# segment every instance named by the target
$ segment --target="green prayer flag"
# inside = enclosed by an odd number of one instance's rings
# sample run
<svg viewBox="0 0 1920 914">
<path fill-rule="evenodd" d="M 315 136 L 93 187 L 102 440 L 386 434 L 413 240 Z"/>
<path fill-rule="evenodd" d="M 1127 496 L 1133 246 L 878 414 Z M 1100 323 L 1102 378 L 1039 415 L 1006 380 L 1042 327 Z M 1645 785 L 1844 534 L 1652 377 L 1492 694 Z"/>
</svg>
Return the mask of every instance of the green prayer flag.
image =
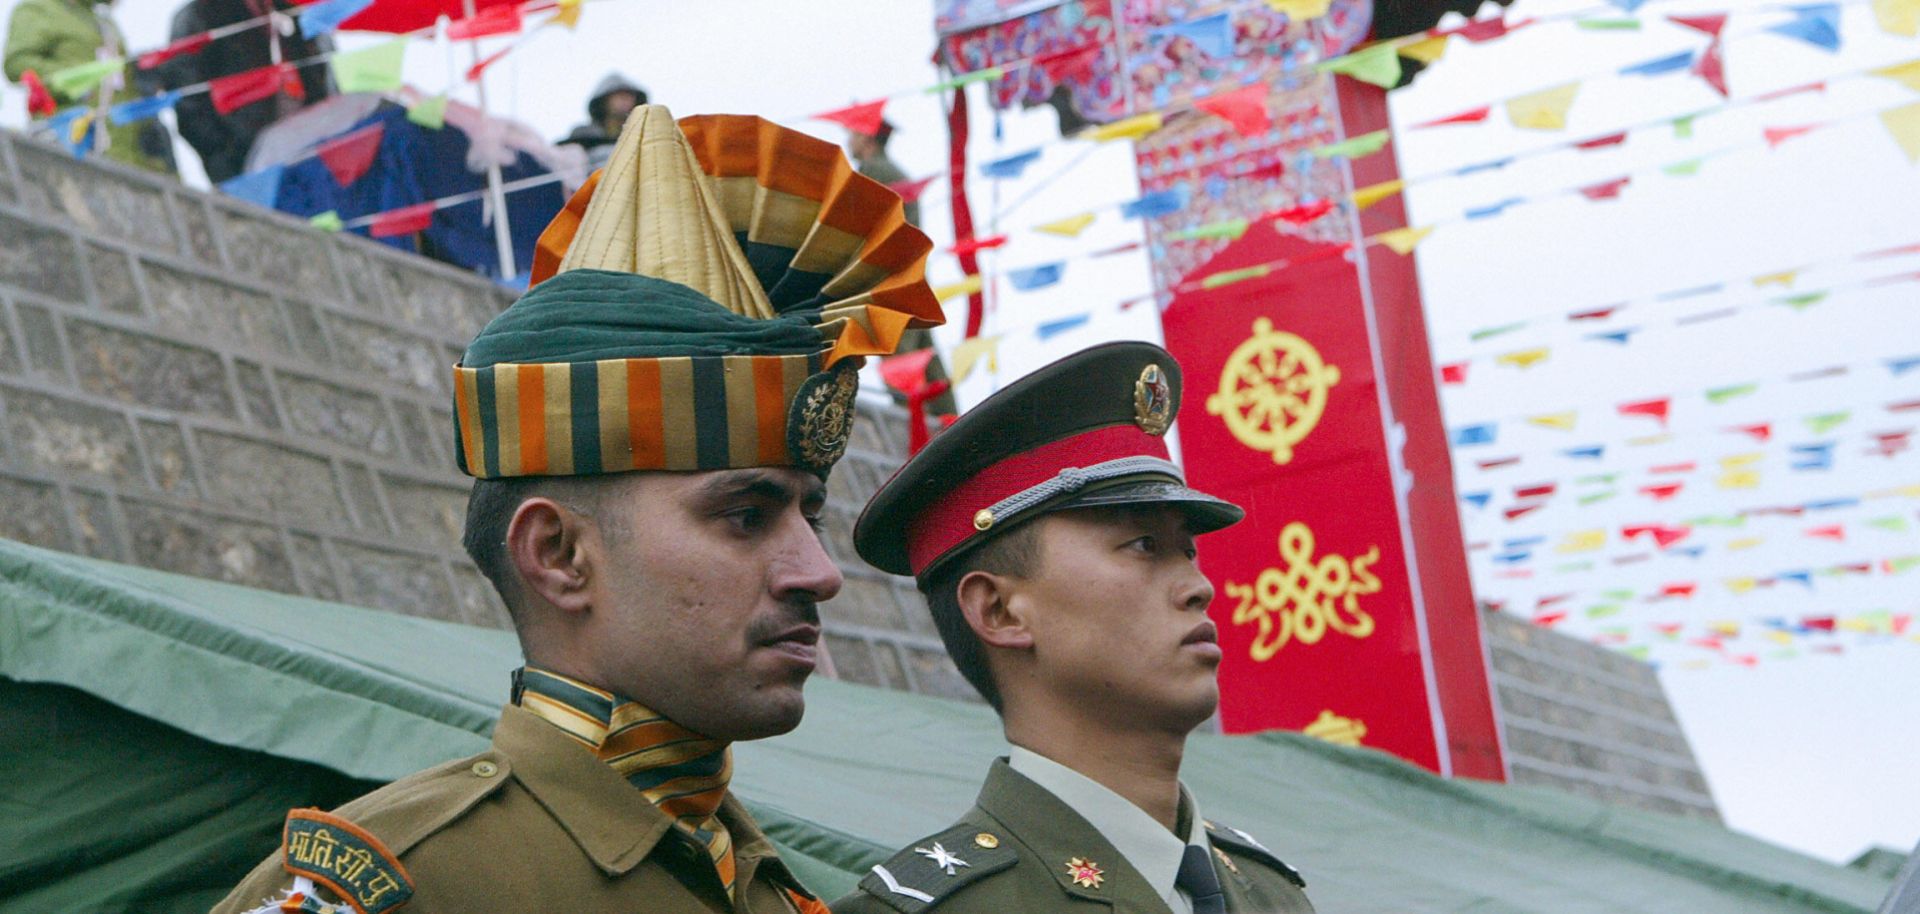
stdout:
<svg viewBox="0 0 1920 914">
<path fill-rule="evenodd" d="M 994 66 L 960 75 L 929 87 L 924 92 L 931 94 L 979 82 L 1000 79 L 1004 74 L 1004 67 Z"/>
<path fill-rule="evenodd" d="M 1796 309 L 1803 310 L 1825 299 L 1828 293 L 1824 291 L 1815 291 L 1776 299 L 1775 303 L 1787 305 Z"/>
<path fill-rule="evenodd" d="M 312 226 L 320 231 L 337 233 L 343 230 L 344 226 L 343 221 L 336 211 L 330 210 L 311 217 L 309 221 Z"/>
<path fill-rule="evenodd" d="M 1674 133 L 1676 139 L 1691 139 L 1694 134 L 1694 123 L 1697 115 L 1691 114 L 1676 118 L 1672 122 Z"/>
<path fill-rule="evenodd" d="M 1623 611 L 1623 607 L 1616 604 L 1599 604 L 1586 608 L 1585 613 L 1588 618 L 1601 618 L 1617 614 Z"/>
<path fill-rule="evenodd" d="M 1704 160 L 1700 159 L 1694 159 L 1683 162 L 1675 163 L 1663 167 L 1662 171 L 1669 175 L 1682 177 L 1695 175 L 1699 172 Z"/>
<path fill-rule="evenodd" d="M 333 74 L 341 92 L 382 92 L 397 89 L 402 85 L 402 72 L 407 43 L 406 39 L 396 39 L 363 49 L 336 54 L 332 61 Z"/>
<path fill-rule="evenodd" d="M 1746 522 L 1746 517 L 1742 515 L 1705 515 L 1689 519 L 1687 522 L 1690 526 L 1739 528 L 1744 526 Z"/>
<path fill-rule="evenodd" d="M 1582 19 L 1576 20 L 1576 27 L 1585 30 L 1613 31 L 1624 30 L 1641 30 L 1641 21 L 1634 18 L 1598 18 L 1596 19 Z"/>
<path fill-rule="evenodd" d="M 1316 70 L 1341 74 L 1389 90 L 1399 83 L 1402 73 L 1401 65 L 1394 45 L 1389 42 L 1375 45 L 1316 65 Z"/>
<path fill-rule="evenodd" d="M 1749 383 L 1709 389 L 1704 393 L 1709 402 L 1717 405 L 1737 398 L 1755 393 L 1758 389 L 1758 384 Z"/>
<path fill-rule="evenodd" d="M 1249 225 L 1248 219 L 1238 218 L 1198 226 L 1173 232 L 1167 235 L 1167 241 L 1177 241 L 1213 238 L 1223 238 L 1236 239 L 1245 233 Z"/>
<path fill-rule="evenodd" d="M 107 77 L 119 72 L 125 67 L 126 61 L 121 57 L 113 57 L 66 68 L 49 74 L 46 78 L 46 85 L 56 95 L 65 99 L 76 99 L 95 89 Z"/>
<path fill-rule="evenodd" d="M 1578 503 L 1583 506 L 1592 504 L 1612 498 L 1618 493 L 1610 490 L 1605 492 L 1597 493 L 1583 496 L 1579 498 Z"/>
<path fill-rule="evenodd" d="M 1790 648 L 1786 648 L 1774 652 L 1769 655 L 1771 659 L 1779 660 L 1794 659 L 1798 656 L 1798 652 Z"/>
<path fill-rule="evenodd" d="M 1265 265 L 1257 265 L 1251 267 L 1214 273 L 1205 277 L 1201 280 L 1201 288 L 1206 289 L 1212 289 L 1231 284 L 1268 275 L 1270 268 Z"/>
<path fill-rule="evenodd" d="M 1645 645 L 1635 645 L 1622 648 L 1622 652 L 1637 659 L 1646 660 L 1650 654 L 1650 647 Z"/>
<path fill-rule="evenodd" d="M 1383 129 L 1317 148 L 1312 150 L 1312 155 L 1323 159 L 1336 157 L 1357 158 L 1372 154 L 1383 148 L 1390 138 L 1390 131 Z"/>
<path fill-rule="evenodd" d="M 1593 474 L 1576 478 L 1576 484 L 1612 484 L 1617 478 L 1621 474 L 1617 473 Z"/>
<path fill-rule="evenodd" d="M 1901 573 L 1920 567 L 1920 556 L 1905 556 L 1886 560 L 1887 567 L 1891 573 Z"/>
<path fill-rule="evenodd" d="M 1903 516 L 1897 515 L 1888 516 L 1868 519 L 1865 523 L 1878 528 L 1896 532 L 1907 532 L 1909 528 L 1908 522 Z"/>
<path fill-rule="evenodd" d="M 1526 326 L 1526 321 L 1475 330 L 1470 335 L 1470 340 L 1477 342 L 1520 329 Z"/>
<path fill-rule="evenodd" d="M 1628 589 L 1612 589 L 1601 592 L 1601 596 L 1605 597 L 1610 600 L 1619 601 L 1626 601 L 1634 599 L 1636 595 L 1635 591 Z"/>
<path fill-rule="evenodd" d="M 1570 573 L 1590 570 L 1594 567 L 1592 561 L 1581 561 L 1577 562 L 1565 563 L 1555 566 L 1552 570 L 1556 573 Z"/>
<path fill-rule="evenodd" d="M 1837 411 L 1807 416 L 1802 419 L 1813 434 L 1822 434 L 1844 423 L 1850 419 L 1851 411 Z"/>
<path fill-rule="evenodd" d="M 430 129 L 440 129 L 444 126 L 445 116 L 448 100 L 447 96 L 442 95 L 424 98 L 407 109 L 407 118 L 411 122 Z"/>
</svg>

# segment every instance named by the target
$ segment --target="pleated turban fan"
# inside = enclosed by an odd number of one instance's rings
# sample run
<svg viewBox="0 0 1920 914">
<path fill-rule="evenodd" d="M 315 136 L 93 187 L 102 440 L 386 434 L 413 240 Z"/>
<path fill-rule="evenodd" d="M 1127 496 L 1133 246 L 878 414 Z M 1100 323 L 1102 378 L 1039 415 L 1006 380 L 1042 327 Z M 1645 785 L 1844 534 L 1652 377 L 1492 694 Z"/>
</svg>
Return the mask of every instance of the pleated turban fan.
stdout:
<svg viewBox="0 0 1920 914">
<path fill-rule="evenodd" d="M 923 274 L 931 241 L 905 221 L 897 193 L 853 171 L 837 146 L 750 116 L 695 116 L 676 123 L 663 106 L 641 106 L 630 115 L 609 164 L 578 191 L 540 237 L 528 292 L 483 328 L 454 370 L 458 460 L 462 471 L 480 478 L 791 466 L 825 475 L 844 452 L 853 419 L 859 357 L 891 354 L 906 329 L 939 325 L 942 311 Z"/>
</svg>

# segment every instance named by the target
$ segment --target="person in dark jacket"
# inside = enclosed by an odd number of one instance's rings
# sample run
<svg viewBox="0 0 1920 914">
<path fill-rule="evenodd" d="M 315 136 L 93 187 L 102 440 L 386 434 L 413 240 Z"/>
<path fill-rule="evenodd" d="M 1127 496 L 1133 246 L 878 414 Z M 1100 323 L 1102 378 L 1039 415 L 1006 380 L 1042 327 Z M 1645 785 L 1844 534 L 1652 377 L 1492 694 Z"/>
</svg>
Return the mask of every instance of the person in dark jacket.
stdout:
<svg viewBox="0 0 1920 914">
<path fill-rule="evenodd" d="M 298 89 L 245 105 L 223 116 L 215 108 L 208 92 L 184 95 L 175 106 L 178 130 L 200 156 L 209 180 L 216 185 L 241 174 L 255 139 L 271 124 L 332 94 L 327 62 L 321 60 L 298 68 Z M 332 52 L 332 41 L 324 35 L 315 40 L 299 34 L 276 36 L 269 26 L 257 26 L 215 39 L 198 53 L 181 55 L 165 63 L 160 71 L 167 88 L 179 88 L 273 64 L 271 42 L 278 40 L 282 62 L 298 62 Z M 169 30 L 174 41 L 268 14 L 269 9 L 285 11 L 296 6 L 289 0 L 192 0 L 175 13 Z"/>
<path fill-rule="evenodd" d="M 590 169 L 597 170 L 606 164 L 628 116 L 637 107 L 648 103 L 649 97 L 645 89 L 619 73 L 610 73 L 597 84 L 587 104 L 588 122 L 574 128 L 559 144 L 577 145 L 588 154 Z"/>
</svg>

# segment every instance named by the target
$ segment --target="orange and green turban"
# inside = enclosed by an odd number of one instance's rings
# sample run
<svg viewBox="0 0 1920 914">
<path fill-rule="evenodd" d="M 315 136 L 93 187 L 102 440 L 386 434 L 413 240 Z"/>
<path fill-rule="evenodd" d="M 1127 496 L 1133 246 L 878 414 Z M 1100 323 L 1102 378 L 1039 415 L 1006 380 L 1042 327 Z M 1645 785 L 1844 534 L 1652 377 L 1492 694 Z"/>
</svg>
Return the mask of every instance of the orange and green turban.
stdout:
<svg viewBox="0 0 1920 914">
<path fill-rule="evenodd" d="M 941 324 L 941 309 L 923 275 L 931 241 L 905 221 L 899 195 L 852 170 L 837 146 L 750 116 L 700 116 L 675 123 L 661 106 L 641 106 L 630 115 L 609 165 L 590 179 L 542 234 L 528 292 L 481 330 L 453 371 L 460 469 L 479 478 L 793 466 L 825 475 L 843 453 L 852 421 L 860 356 L 892 354 L 905 330 Z"/>
</svg>

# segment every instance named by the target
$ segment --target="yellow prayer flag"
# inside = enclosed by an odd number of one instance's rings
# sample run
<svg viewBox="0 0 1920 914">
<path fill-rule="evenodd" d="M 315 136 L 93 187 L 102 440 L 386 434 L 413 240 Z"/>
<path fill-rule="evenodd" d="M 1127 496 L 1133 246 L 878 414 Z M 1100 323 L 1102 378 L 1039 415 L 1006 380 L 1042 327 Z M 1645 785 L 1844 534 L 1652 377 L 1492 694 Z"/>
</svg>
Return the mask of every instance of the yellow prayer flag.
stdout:
<svg viewBox="0 0 1920 914">
<path fill-rule="evenodd" d="M 1550 350 L 1547 346 L 1506 353 L 1496 356 L 1497 364 L 1507 365 L 1521 369 L 1526 369 L 1547 359 L 1550 355 Z"/>
<path fill-rule="evenodd" d="M 1286 15 L 1291 20 L 1298 22 L 1318 18 L 1327 14 L 1332 0 L 1266 0 L 1266 4 L 1273 10 Z"/>
<path fill-rule="evenodd" d="M 1765 452 L 1750 452 L 1720 458 L 1719 463 L 1722 468 L 1729 471 L 1737 470 L 1749 467 L 1765 459 Z"/>
<path fill-rule="evenodd" d="M 981 291 L 983 287 L 983 282 L 980 274 L 974 274 L 957 283 L 934 287 L 932 291 L 937 300 L 943 301 L 961 295 L 969 295 Z"/>
<path fill-rule="evenodd" d="M 1593 530 L 1578 531 L 1568 534 L 1563 542 L 1556 547 L 1556 552 L 1566 554 L 1592 551 L 1602 548 L 1606 541 L 1606 531 L 1602 529 L 1591 529 Z"/>
<path fill-rule="evenodd" d="M 1871 75 L 1877 76 L 1893 80 L 1914 91 L 1920 91 L 1920 58 L 1907 62 L 1869 71 Z"/>
<path fill-rule="evenodd" d="M 1431 226 L 1417 227 L 1405 227 L 1391 230 L 1377 234 L 1371 239 L 1388 247 L 1396 253 L 1404 256 L 1411 252 L 1435 229 Z"/>
<path fill-rule="evenodd" d="M 1758 587 L 1758 580 L 1752 577 L 1727 578 L 1724 582 L 1729 591 L 1735 595 L 1742 595 Z"/>
<path fill-rule="evenodd" d="M 1741 470 L 1723 473 L 1715 483 L 1720 489 L 1746 489 L 1757 488 L 1760 482 L 1760 472 L 1752 470 Z"/>
<path fill-rule="evenodd" d="M 1505 106 L 1510 120 L 1516 128 L 1553 131 L 1565 129 L 1567 114 L 1579 89 L 1579 82 L 1567 84 L 1508 100 Z"/>
<path fill-rule="evenodd" d="M 582 0 L 560 0 L 557 11 L 554 16 L 545 23 L 547 25 L 560 24 L 571 30 L 576 29 L 582 9 Z"/>
<path fill-rule="evenodd" d="M 1913 37 L 1920 33 L 1920 0 L 1873 0 L 1872 6 L 1877 21 L 1881 29 L 1887 33 L 1908 37 Z"/>
<path fill-rule="evenodd" d="M 984 357 L 989 373 L 997 373 L 997 347 L 1002 337 L 999 335 L 970 337 L 956 346 L 950 354 L 951 370 L 951 378 L 955 384 L 964 382 Z"/>
<path fill-rule="evenodd" d="M 1403 45 L 1398 49 L 1399 55 L 1418 61 L 1423 64 L 1430 65 L 1438 61 L 1444 56 L 1448 43 L 1448 36 L 1442 35 L 1427 38 Z"/>
<path fill-rule="evenodd" d="M 1388 197 L 1399 193 L 1404 188 L 1404 180 L 1396 179 L 1360 188 L 1355 190 L 1352 195 L 1356 208 L 1363 210 Z"/>
<path fill-rule="evenodd" d="M 1565 412 L 1528 417 L 1526 421 L 1532 425 L 1559 430 L 1574 430 L 1578 413 L 1574 411 Z"/>
<path fill-rule="evenodd" d="M 1738 622 L 1726 620 L 1710 622 L 1709 628 L 1716 634 L 1730 638 L 1738 638 L 1742 627 Z"/>
<path fill-rule="evenodd" d="M 1759 545 L 1764 542 L 1764 537 L 1744 537 L 1728 541 L 1726 544 L 1727 549 L 1736 551 L 1752 548 Z"/>
<path fill-rule="evenodd" d="M 1793 637 L 1789 633 L 1780 631 L 1770 631 L 1765 634 L 1768 639 L 1784 646 L 1791 646 L 1793 643 Z"/>
<path fill-rule="evenodd" d="M 1905 153 L 1911 164 L 1920 163 L 1920 101 L 1898 108 L 1880 112 L 1879 116 L 1886 128 Z"/>
<path fill-rule="evenodd" d="M 1630 446 L 1648 446 L 1666 443 L 1672 439 L 1672 434 L 1662 434 L 1636 437 L 1627 439 L 1626 443 Z"/>
<path fill-rule="evenodd" d="M 1132 139 L 1147 135 L 1161 128 L 1164 120 L 1159 112 L 1149 112 L 1094 128 L 1087 135 L 1092 141 L 1101 142 L 1119 139 Z"/>
<path fill-rule="evenodd" d="M 1077 237 L 1090 225 L 1095 221 L 1096 217 L 1094 213 L 1085 213 L 1078 215 L 1034 226 L 1035 231 L 1071 238 Z"/>
<path fill-rule="evenodd" d="M 1857 617 L 1843 617 L 1837 621 L 1837 627 L 1842 630 L 1863 633 L 1871 633 L 1875 631 L 1875 627 L 1870 620 Z"/>
<path fill-rule="evenodd" d="M 1800 270 L 1795 269 L 1754 276 L 1751 283 L 1757 288 L 1772 285 L 1776 285 L 1786 288 L 1791 288 L 1797 280 Z"/>
</svg>

